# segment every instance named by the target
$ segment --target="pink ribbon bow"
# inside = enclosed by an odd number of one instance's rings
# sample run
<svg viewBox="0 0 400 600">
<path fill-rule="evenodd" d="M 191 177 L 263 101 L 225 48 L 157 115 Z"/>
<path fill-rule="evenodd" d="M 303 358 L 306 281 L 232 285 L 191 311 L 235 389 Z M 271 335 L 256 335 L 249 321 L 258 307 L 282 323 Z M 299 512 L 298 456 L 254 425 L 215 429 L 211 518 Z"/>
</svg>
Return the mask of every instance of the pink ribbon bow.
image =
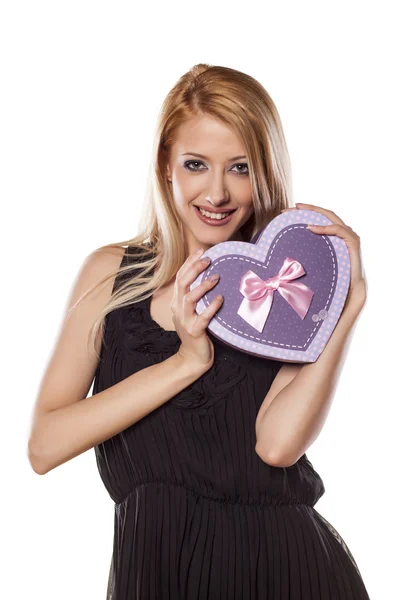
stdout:
<svg viewBox="0 0 400 600">
<path fill-rule="evenodd" d="M 278 291 L 281 295 L 292 307 L 303 320 L 308 311 L 314 292 L 303 283 L 293 281 L 305 273 L 303 266 L 297 260 L 287 257 L 284 261 L 282 266 L 278 274 L 264 281 L 257 274 L 250 270 L 241 278 L 239 290 L 245 296 L 237 312 L 242 318 L 261 333 L 271 308 L 273 299 L 274 291 Z"/>
</svg>

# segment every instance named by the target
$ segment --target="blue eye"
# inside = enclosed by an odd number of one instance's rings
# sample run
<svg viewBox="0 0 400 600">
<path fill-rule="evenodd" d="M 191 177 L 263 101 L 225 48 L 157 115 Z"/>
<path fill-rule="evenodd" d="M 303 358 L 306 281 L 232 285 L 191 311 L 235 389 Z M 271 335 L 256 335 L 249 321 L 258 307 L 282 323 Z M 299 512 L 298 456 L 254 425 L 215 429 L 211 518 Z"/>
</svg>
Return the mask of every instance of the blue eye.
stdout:
<svg viewBox="0 0 400 600">
<path fill-rule="evenodd" d="M 187 160 L 189 161 L 185 161 L 184 166 L 185 170 L 194 172 L 198 172 L 204 170 L 204 169 L 193 168 L 189 165 L 203 165 L 205 164 L 201 161 L 193 160 Z M 240 170 L 235 172 L 239 175 L 247 175 L 249 174 L 248 167 L 247 163 L 238 163 L 232 166 L 235 167 L 244 167 L 248 170 L 246 171 Z"/>
</svg>

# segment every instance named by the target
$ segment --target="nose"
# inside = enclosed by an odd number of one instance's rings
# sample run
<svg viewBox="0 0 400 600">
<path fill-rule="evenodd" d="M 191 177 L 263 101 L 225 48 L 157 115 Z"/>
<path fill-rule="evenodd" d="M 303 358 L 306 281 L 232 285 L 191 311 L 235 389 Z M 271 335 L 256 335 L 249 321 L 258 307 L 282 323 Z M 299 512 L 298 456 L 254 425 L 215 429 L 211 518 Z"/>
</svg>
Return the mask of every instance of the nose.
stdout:
<svg viewBox="0 0 400 600">
<path fill-rule="evenodd" d="M 205 199 L 210 202 L 213 206 L 218 207 L 229 201 L 229 197 L 225 188 L 224 177 L 217 174 L 212 178 L 210 189 L 208 194 Z"/>
</svg>

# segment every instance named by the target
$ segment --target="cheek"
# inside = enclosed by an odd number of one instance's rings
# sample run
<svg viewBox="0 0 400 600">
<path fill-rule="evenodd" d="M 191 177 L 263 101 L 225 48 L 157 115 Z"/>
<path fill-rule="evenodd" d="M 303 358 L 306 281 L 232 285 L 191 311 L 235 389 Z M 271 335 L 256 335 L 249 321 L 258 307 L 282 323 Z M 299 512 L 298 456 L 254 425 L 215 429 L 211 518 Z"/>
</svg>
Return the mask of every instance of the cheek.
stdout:
<svg viewBox="0 0 400 600">
<path fill-rule="evenodd" d="M 254 213 L 254 207 L 251 196 L 247 201 L 242 203 L 241 206 L 241 211 L 242 215 L 241 222 L 242 224 L 247 222 L 252 216 Z"/>
<path fill-rule="evenodd" d="M 241 181 L 238 176 L 239 181 L 236 188 L 234 193 L 239 200 L 242 207 L 245 210 L 251 209 L 253 205 L 252 196 L 252 191 L 249 177 L 243 178 Z"/>
<path fill-rule="evenodd" d="M 240 204 L 241 204 L 242 211 L 246 213 L 251 213 L 254 211 L 254 207 L 253 202 L 251 190 L 249 185 L 249 188 L 245 190 L 241 198 Z"/>
<path fill-rule="evenodd" d="M 181 174 L 175 178 L 173 186 L 173 191 L 174 197 L 176 204 L 180 207 L 184 207 L 190 202 L 196 199 L 201 190 L 200 189 L 199 182 L 194 180 L 195 178 L 186 176 L 185 174 Z"/>
</svg>

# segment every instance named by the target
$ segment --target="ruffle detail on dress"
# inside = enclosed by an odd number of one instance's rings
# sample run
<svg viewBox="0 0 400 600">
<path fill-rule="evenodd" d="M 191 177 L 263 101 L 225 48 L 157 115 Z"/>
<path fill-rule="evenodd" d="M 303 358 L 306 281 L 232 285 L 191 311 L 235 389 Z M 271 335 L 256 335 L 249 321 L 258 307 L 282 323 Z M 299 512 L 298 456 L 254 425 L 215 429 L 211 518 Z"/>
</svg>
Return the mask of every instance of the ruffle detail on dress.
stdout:
<svg viewBox="0 0 400 600">
<path fill-rule="evenodd" d="M 168 402 L 171 407 L 182 409 L 192 409 L 211 406 L 228 394 L 244 379 L 247 373 L 246 366 L 251 358 L 242 352 L 240 363 L 235 355 L 236 350 L 231 349 L 217 339 L 210 333 L 214 346 L 215 353 L 213 366 L 195 381 L 180 392 Z M 119 325 L 123 334 L 124 348 L 130 356 L 134 355 L 135 371 L 148 366 L 149 360 L 155 364 L 159 362 L 161 354 L 171 355 L 177 351 L 181 342 L 178 333 L 173 330 L 166 330 L 151 318 L 149 307 L 149 298 L 123 308 L 120 313 L 119 320 Z"/>
<path fill-rule="evenodd" d="M 196 409 L 201 407 L 207 408 L 219 401 L 232 392 L 235 387 L 246 377 L 247 372 L 242 363 L 235 360 L 228 354 L 215 345 L 215 351 L 214 362 L 211 368 L 207 371 L 194 382 L 171 399 L 169 403 L 171 407 L 182 409 Z"/>
<path fill-rule="evenodd" d="M 170 331 L 162 329 L 149 315 L 145 300 L 133 304 L 123 309 L 120 316 L 120 326 L 124 334 L 124 346 L 127 352 L 132 353 L 142 353 L 148 356 L 154 353 L 154 363 L 159 362 L 158 355 L 163 352 L 177 351 L 180 344 L 180 339 L 176 331 Z"/>
</svg>

